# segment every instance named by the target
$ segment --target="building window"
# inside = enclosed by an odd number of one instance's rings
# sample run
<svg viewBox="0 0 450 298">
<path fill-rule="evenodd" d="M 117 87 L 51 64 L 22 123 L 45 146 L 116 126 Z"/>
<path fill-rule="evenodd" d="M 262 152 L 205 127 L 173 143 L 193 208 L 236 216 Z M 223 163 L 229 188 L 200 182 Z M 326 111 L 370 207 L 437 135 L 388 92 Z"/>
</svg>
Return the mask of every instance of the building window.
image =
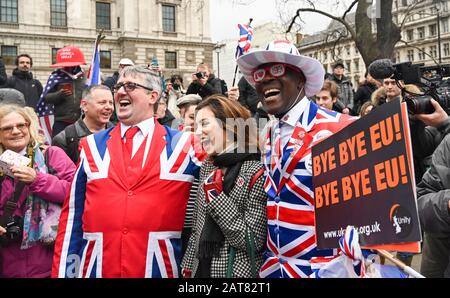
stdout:
<svg viewBox="0 0 450 298">
<path fill-rule="evenodd" d="M 417 29 L 418 33 L 418 37 L 419 39 L 423 39 L 425 36 L 425 29 L 424 27 L 420 27 L 418 28 Z"/>
<path fill-rule="evenodd" d="M 355 55 L 359 55 L 359 51 L 356 45 L 355 45 L 354 49 L 355 51 Z"/>
<path fill-rule="evenodd" d="M 112 66 L 111 59 L 111 51 L 100 51 L 100 68 L 112 69 L 111 68 L 111 64 Z"/>
<path fill-rule="evenodd" d="M 326 73 L 328 73 L 328 64 L 324 64 L 323 66 Z"/>
<path fill-rule="evenodd" d="M 351 66 L 351 62 L 350 61 L 346 61 L 346 69 L 349 73 L 352 72 Z"/>
<path fill-rule="evenodd" d="M 449 32 L 448 16 L 447 18 L 443 18 L 441 19 L 441 23 L 440 27 L 441 33 L 445 33 Z"/>
<path fill-rule="evenodd" d="M 7 65 L 13 65 L 15 64 L 15 60 L 17 56 L 17 47 L 15 46 L 3 46 L 2 44 L 1 49 L 1 55 L 3 59 L 4 64 Z"/>
<path fill-rule="evenodd" d="M 394 63 L 399 63 L 400 61 L 400 52 L 396 52 L 395 54 Z"/>
<path fill-rule="evenodd" d="M 449 56 L 450 54 L 450 47 L 449 43 L 445 43 L 444 46 L 444 56 Z"/>
<path fill-rule="evenodd" d="M 400 1 L 402 2 L 402 6 L 408 6 L 408 2 L 409 1 L 405 0 Z"/>
<path fill-rule="evenodd" d="M 15 23 L 19 22 L 18 21 L 18 5 L 17 0 L 0 0 L 0 22 Z"/>
<path fill-rule="evenodd" d="M 436 24 L 433 24 L 429 25 L 429 35 L 432 36 L 436 36 L 437 32 L 437 28 Z"/>
<path fill-rule="evenodd" d="M 350 56 L 351 54 L 350 50 L 350 46 L 346 46 L 346 52 L 347 56 Z"/>
<path fill-rule="evenodd" d="M 162 15 L 163 31 L 166 32 L 175 32 L 175 6 L 166 5 L 162 5 Z"/>
<path fill-rule="evenodd" d="M 413 29 L 408 30 L 406 31 L 407 37 L 407 41 L 410 41 L 414 39 L 414 33 Z"/>
<path fill-rule="evenodd" d="M 50 5 L 52 6 L 50 7 L 51 13 L 51 26 L 62 27 L 67 27 L 67 23 L 66 6 L 67 8 L 66 0 L 51 0 Z"/>
<path fill-rule="evenodd" d="M 414 60 L 414 50 L 408 50 L 408 52 L 407 57 L 408 61 L 413 62 Z"/>
<path fill-rule="evenodd" d="M 327 52 L 329 51 L 324 51 L 323 54 L 323 58 L 325 62 L 328 58 L 328 56 Z"/>
<path fill-rule="evenodd" d="M 171 69 L 176 69 L 177 67 L 177 54 L 176 52 L 172 52 L 166 51 L 165 54 L 165 67 Z"/>
<path fill-rule="evenodd" d="M 418 52 L 418 55 L 419 61 L 422 60 L 426 59 L 425 58 L 425 48 L 420 48 Z"/>
<path fill-rule="evenodd" d="M 437 56 L 437 47 L 435 46 L 430 46 L 430 55 L 432 58 L 436 58 Z"/>
<path fill-rule="evenodd" d="M 359 63 L 360 63 L 359 59 L 355 59 L 354 62 L 354 68 L 355 72 L 359 72 Z"/>
<path fill-rule="evenodd" d="M 110 19 L 111 15 L 110 10 L 110 3 L 98 2 L 96 2 L 96 28 L 99 29 L 111 30 L 111 23 Z"/>
<path fill-rule="evenodd" d="M 51 51 L 51 62 L 52 60 L 51 64 L 56 64 L 56 59 L 57 51 L 61 48 L 52 48 Z"/>
</svg>

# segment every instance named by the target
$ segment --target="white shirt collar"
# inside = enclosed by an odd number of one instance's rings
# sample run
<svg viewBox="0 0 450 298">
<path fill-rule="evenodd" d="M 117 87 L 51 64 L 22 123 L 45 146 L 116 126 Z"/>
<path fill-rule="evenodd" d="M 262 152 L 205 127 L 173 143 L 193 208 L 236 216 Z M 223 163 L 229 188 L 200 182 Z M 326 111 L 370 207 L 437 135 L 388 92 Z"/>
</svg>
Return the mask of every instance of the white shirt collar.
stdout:
<svg viewBox="0 0 450 298">
<path fill-rule="evenodd" d="M 132 125 L 139 127 L 140 131 L 144 136 L 144 137 L 147 136 L 150 131 L 152 131 L 155 124 L 154 122 L 154 118 L 152 117 L 150 118 L 145 120 L 135 125 Z M 127 130 L 133 126 L 129 126 L 128 126 L 122 123 L 120 123 L 121 131 L 121 138 L 123 139 Z"/>
<path fill-rule="evenodd" d="M 305 96 L 301 101 L 296 104 L 289 112 L 279 120 L 293 127 L 295 127 L 301 115 L 302 115 L 306 108 L 309 102 L 309 99 Z"/>
</svg>

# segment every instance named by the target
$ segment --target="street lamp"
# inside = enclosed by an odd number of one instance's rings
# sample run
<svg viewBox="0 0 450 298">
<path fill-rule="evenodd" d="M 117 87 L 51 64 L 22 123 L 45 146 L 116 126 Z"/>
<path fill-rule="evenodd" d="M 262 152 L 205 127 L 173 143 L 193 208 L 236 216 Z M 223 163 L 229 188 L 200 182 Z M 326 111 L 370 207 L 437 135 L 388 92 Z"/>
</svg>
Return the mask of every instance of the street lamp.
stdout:
<svg viewBox="0 0 450 298">
<path fill-rule="evenodd" d="M 217 77 L 220 78 L 220 56 L 221 48 L 226 45 L 224 44 L 220 44 L 218 41 L 214 47 L 214 49 L 217 55 Z"/>
</svg>

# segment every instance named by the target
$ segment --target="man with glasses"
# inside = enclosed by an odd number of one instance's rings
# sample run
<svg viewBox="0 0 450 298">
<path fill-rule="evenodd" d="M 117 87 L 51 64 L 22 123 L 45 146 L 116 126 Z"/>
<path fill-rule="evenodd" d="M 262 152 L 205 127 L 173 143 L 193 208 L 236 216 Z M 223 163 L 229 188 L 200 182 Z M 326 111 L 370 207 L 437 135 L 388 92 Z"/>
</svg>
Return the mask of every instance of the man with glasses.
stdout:
<svg viewBox="0 0 450 298">
<path fill-rule="evenodd" d="M 159 124 L 154 117 L 154 107 L 161 93 L 161 81 L 159 76 L 144 66 L 131 66 L 124 69 L 114 89 L 114 101 L 119 121 L 118 125 L 82 139 L 80 143 L 80 158 L 78 172 L 74 180 L 69 197 L 65 202 L 60 221 L 52 275 L 62 277 L 179 277 L 179 266 L 181 251 L 181 231 L 183 227 L 185 210 L 192 182 L 197 175 L 204 156 L 201 152 L 194 150 L 193 134 L 179 132 Z"/>
<path fill-rule="evenodd" d="M 312 273 L 310 263 L 312 257 L 336 255 L 336 250 L 317 250 L 315 242 L 314 211 L 314 194 L 312 184 L 312 172 L 311 149 L 312 145 L 338 131 L 350 122 L 348 116 L 324 109 L 307 99 L 321 91 L 324 77 L 324 70 L 320 62 L 312 58 L 300 55 L 296 47 L 288 41 L 278 40 L 270 42 L 265 50 L 255 51 L 240 57 L 237 61 L 239 68 L 247 80 L 256 90 L 266 111 L 277 119 L 268 123 L 265 129 L 267 138 L 264 148 L 267 148 L 263 155 L 266 179 L 268 230 L 268 244 L 265 254 L 265 261 L 260 270 L 260 277 L 285 277 L 289 278 L 306 277 Z"/>
<path fill-rule="evenodd" d="M 108 87 L 103 85 L 92 85 L 83 91 L 81 102 L 81 106 L 83 117 L 73 124 L 70 125 L 53 138 L 52 145 L 62 148 L 75 164 L 77 164 L 79 156 L 78 148 L 80 139 L 93 133 L 99 132 L 113 126 L 112 122 L 109 122 L 114 110 L 113 99 L 112 93 Z"/>
</svg>

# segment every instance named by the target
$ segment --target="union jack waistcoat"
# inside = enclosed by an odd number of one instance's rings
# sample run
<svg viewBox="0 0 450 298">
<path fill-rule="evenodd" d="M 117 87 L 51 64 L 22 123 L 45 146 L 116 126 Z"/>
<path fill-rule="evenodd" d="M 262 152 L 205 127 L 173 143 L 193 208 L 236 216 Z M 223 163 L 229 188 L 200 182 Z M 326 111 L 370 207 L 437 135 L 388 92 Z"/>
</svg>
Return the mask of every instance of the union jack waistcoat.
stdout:
<svg viewBox="0 0 450 298">
<path fill-rule="evenodd" d="M 264 188 L 268 195 L 267 209 L 268 227 L 267 248 L 264 255 L 264 262 L 260 270 L 260 277 L 279 278 L 292 278 L 307 277 L 312 273 L 310 263 L 311 257 L 330 256 L 334 255 L 338 252 L 334 250 L 317 250 L 315 240 L 314 211 L 314 194 L 312 182 L 312 173 L 311 150 L 312 146 L 321 140 L 335 133 L 350 123 L 354 118 L 332 111 L 324 109 L 312 102 L 308 101 L 295 125 L 294 131 L 285 147 L 281 151 L 277 129 L 279 134 L 278 121 L 268 123 L 264 162 L 266 178 Z"/>
</svg>

